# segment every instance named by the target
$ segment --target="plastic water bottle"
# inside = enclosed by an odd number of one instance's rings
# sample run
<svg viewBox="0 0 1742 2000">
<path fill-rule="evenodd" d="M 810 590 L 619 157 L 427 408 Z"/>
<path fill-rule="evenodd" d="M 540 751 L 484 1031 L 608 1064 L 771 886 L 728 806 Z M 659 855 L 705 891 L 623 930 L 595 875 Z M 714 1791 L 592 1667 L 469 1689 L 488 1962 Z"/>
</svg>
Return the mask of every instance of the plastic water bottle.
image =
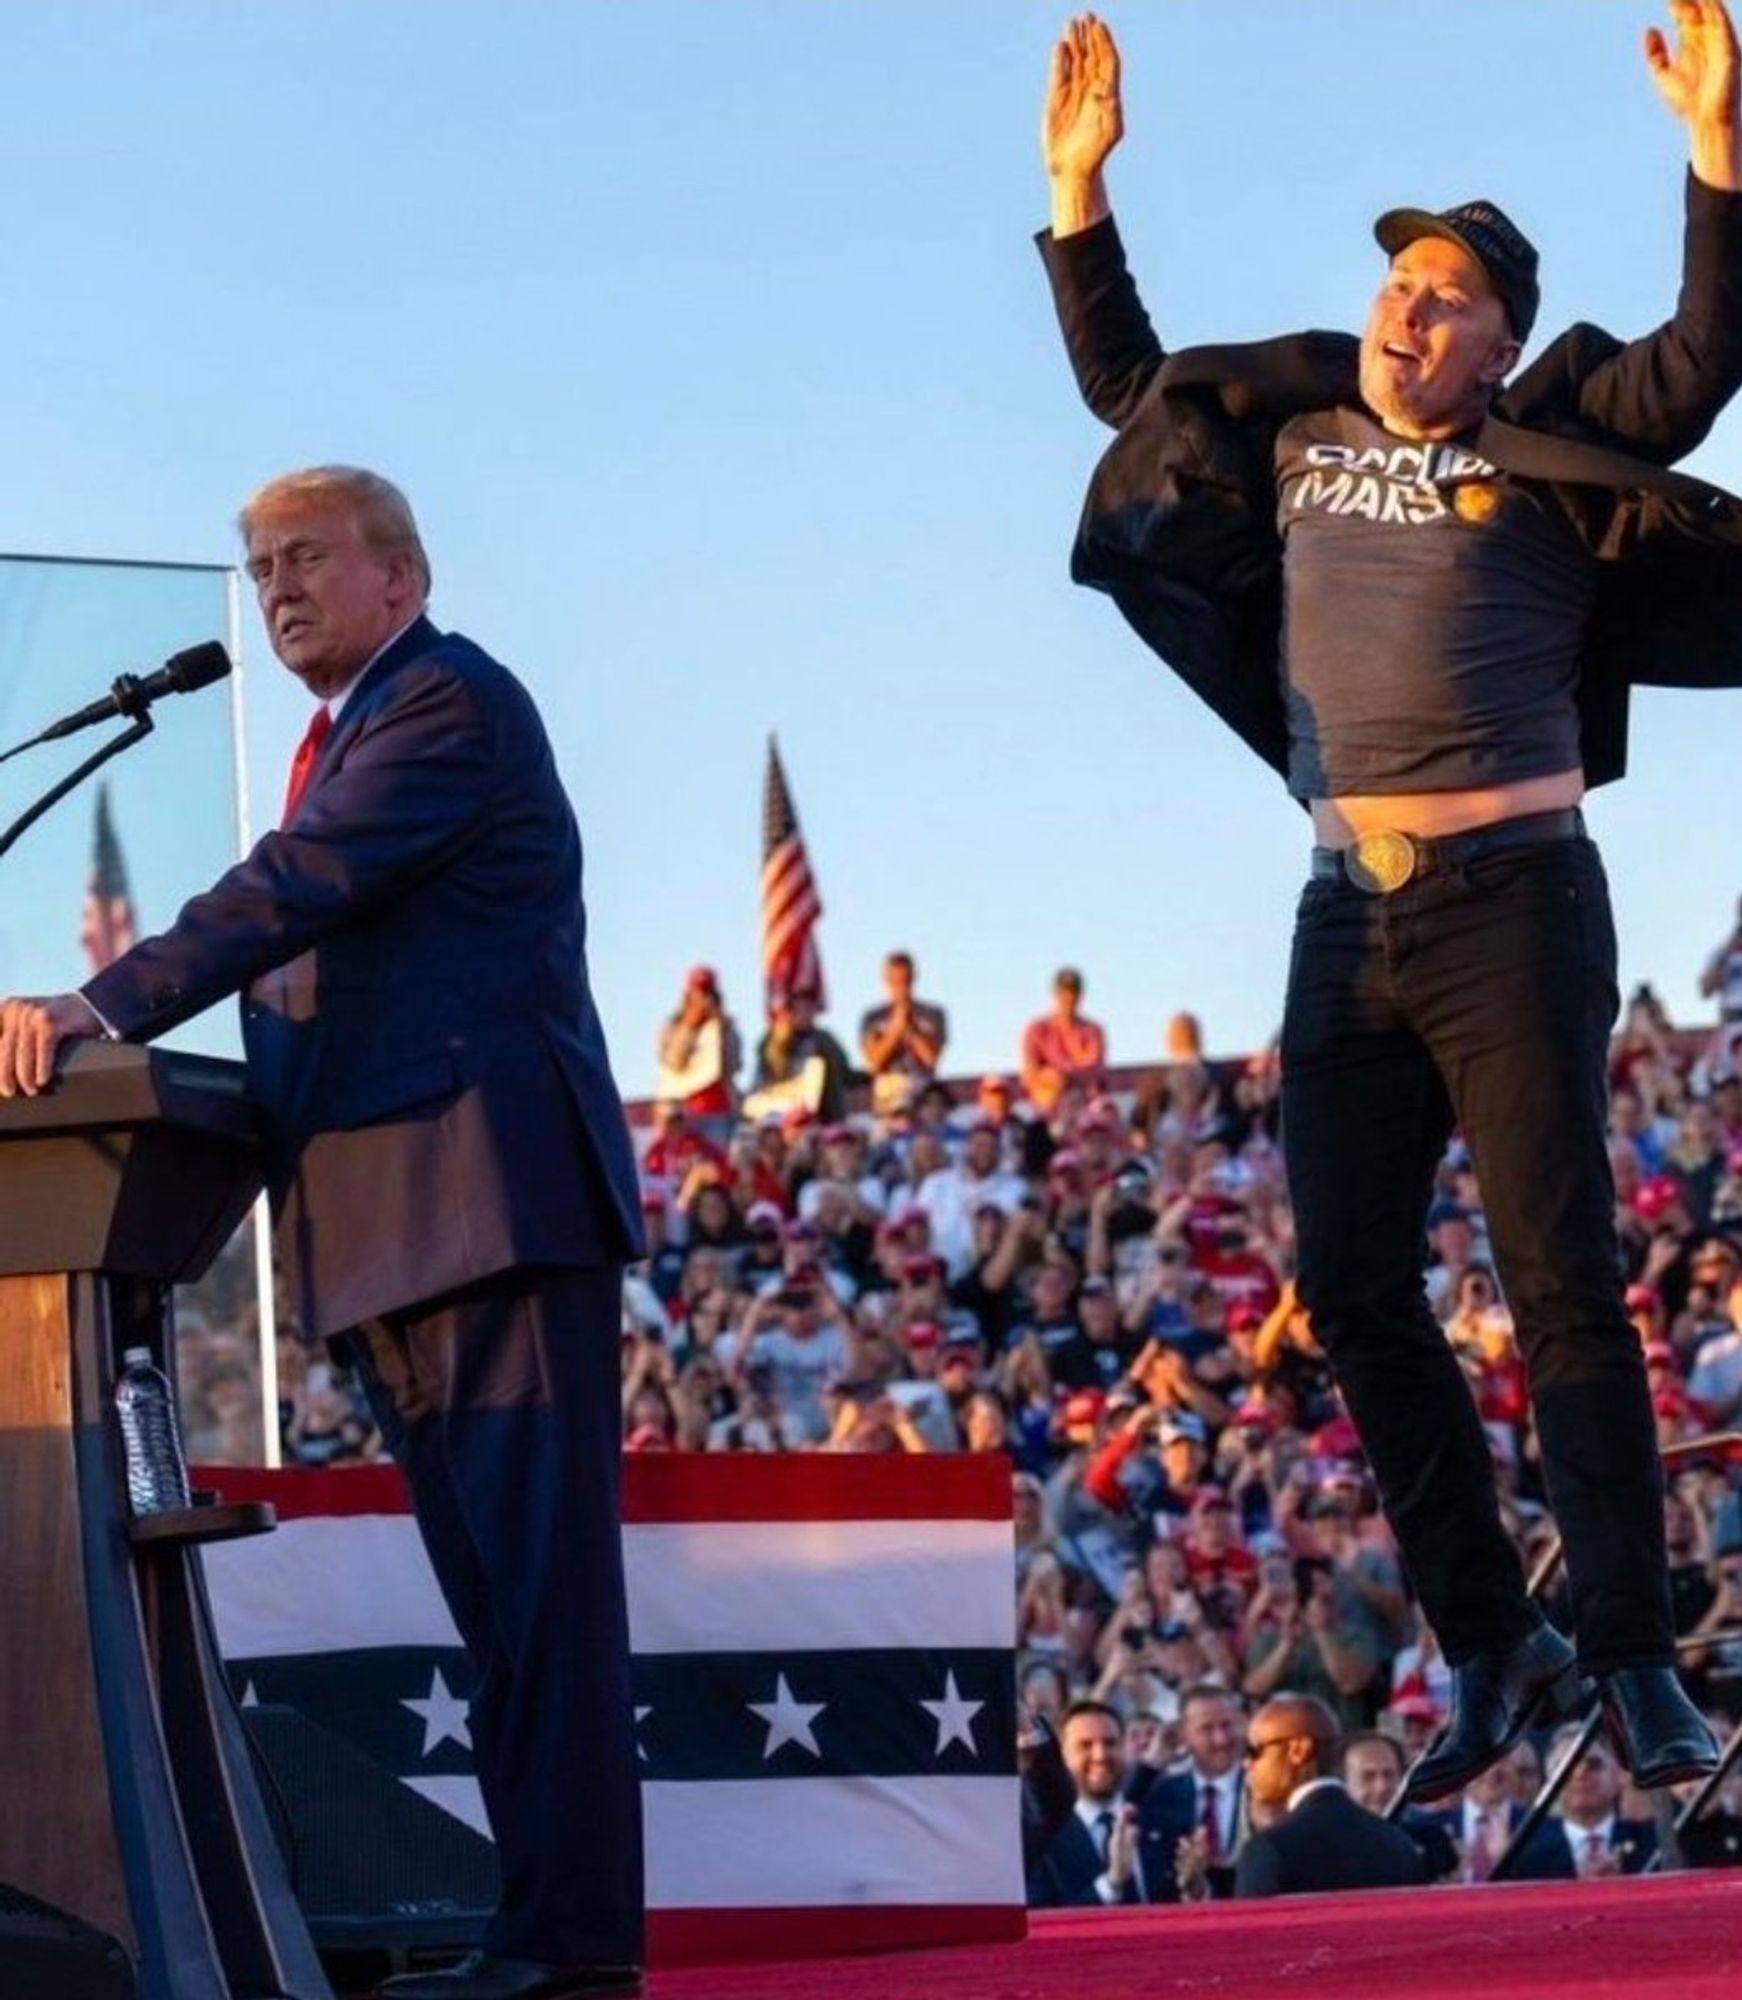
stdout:
<svg viewBox="0 0 1742 2000">
<path fill-rule="evenodd" d="M 148 1348 L 127 1349 L 114 1394 L 124 1448 L 129 1497 L 134 1515 L 146 1515 L 189 1508 L 191 1499 L 173 1392 L 165 1374 L 155 1366 Z"/>
</svg>

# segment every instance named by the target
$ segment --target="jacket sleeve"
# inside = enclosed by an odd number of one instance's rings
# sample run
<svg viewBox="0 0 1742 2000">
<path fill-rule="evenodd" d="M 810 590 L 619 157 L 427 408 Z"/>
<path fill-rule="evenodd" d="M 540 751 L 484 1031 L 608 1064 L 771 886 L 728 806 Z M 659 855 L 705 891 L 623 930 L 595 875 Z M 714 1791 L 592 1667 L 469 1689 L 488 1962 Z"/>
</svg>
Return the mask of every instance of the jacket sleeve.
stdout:
<svg viewBox="0 0 1742 2000">
<path fill-rule="evenodd" d="M 1035 237 L 1049 277 L 1065 346 L 1082 396 L 1093 414 L 1116 429 L 1131 415 L 1166 356 L 1130 275 L 1116 224 L 1111 217 L 1060 240 L 1047 229 Z"/>
<path fill-rule="evenodd" d="M 87 983 L 84 995 L 122 1038 L 148 1041 L 305 951 L 327 932 L 378 906 L 450 861 L 473 837 L 490 804 L 495 768 L 491 729 L 465 679 L 441 662 L 431 661 L 400 672 L 387 705 L 364 723 L 336 768 L 319 782 L 290 830 L 268 834 L 208 891 L 187 903 L 169 930 L 141 943 Z"/>
<path fill-rule="evenodd" d="M 1595 328 L 1577 327 L 1518 379 L 1516 400 L 1526 422 L 1554 427 L 1557 419 L 1658 465 L 1672 465 L 1698 445 L 1742 382 L 1742 194 L 1713 189 L 1688 173 L 1682 282 L 1674 316 L 1650 334 L 1621 346 Z"/>
</svg>

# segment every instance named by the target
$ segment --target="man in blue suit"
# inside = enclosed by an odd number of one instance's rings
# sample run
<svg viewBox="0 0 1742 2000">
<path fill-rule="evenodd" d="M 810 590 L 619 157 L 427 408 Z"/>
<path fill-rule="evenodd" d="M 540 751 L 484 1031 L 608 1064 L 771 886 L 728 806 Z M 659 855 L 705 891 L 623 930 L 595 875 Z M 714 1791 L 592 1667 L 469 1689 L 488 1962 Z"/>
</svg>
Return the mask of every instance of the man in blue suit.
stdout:
<svg viewBox="0 0 1742 2000">
<path fill-rule="evenodd" d="M 1508 1871 L 1513 1880 L 1585 1879 L 1643 1872 L 1656 1853 L 1659 1842 L 1656 1822 L 1621 1817 L 1624 1775 L 1608 1742 L 1601 1736 L 1588 1747 L 1568 1777 L 1554 1816 L 1547 1819 L 1527 1842 Z M 1547 1753 L 1552 1766 L 1567 1752 L 1578 1733 L 1577 1725 L 1557 1731 Z"/>
<path fill-rule="evenodd" d="M 1139 1880 L 1146 1901 L 1165 1902 L 1231 1895 L 1237 1851 L 1245 1835 L 1246 1807 L 1243 1765 L 1244 1727 L 1240 1702 L 1229 1690 L 1203 1683 L 1186 1690 L 1180 1701 L 1180 1734 L 1185 1764 L 1151 1786 L 1141 1801 L 1139 1816 Z M 1182 1884 L 1182 1842 L 1193 1848 Z"/>
<path fill-rule="evenodd" d="M 0 1003 L 0 1096 L 48 1088 L 59 1043 L 79 1034 L 151 1040 L 229 993 L 241 993 L 250 1087 L 266 1117 L 280 1252 L 308 1332 L 333 1339 L 357 1365 L 388 1443 L 405 1471 L 435 1571 L 478 1673 L 470 1722 L 481 1785 L 500 1853 L 503 1893 L 480 1950 L 456 1968 L 387 1982 L 394 2000 L 552 2000 L 640 1991 L 643 1865 L 618 1516 L 620 1269 L 641 1247 L 634 1162 L 585 968 L 581 842 L 538 714 L 519 682 L 467 638 L 441 632 L 424 616 L 431 573 L 408 505 L 386 480 L 351 468 L 322 468 L 271 482 L 242 511 L 248 568 L 275 653 L 319 702 L 295 766 L 283 824 L 175 920 L 71 995 Z"/>
</svg>

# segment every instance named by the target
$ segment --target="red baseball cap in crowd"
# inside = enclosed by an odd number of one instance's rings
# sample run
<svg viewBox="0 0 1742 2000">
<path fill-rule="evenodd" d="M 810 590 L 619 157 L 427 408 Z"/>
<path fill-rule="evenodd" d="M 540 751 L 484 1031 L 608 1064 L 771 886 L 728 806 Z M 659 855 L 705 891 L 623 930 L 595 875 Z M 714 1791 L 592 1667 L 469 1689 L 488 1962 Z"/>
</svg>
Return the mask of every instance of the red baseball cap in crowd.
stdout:
<svg viewBox="0 0 1742 2000">
<path fill-rule="evenodd" d="M 1232 1333 L 1256 1331 L 1265 1324 L 1267 1316 L 1263 1309 L 1250 1301 L 1243 1300 L 1236 1303 L 1230 1308 L 1227 1322 L 1228 1330 Z"/>
<path fill-rule="evenodd" d="M 803 1106 L 793 1106 L 786 1111 L 781 1121 L 781 1129 L 789 1135 L 795 1134 L 808 1128 L 817 1121 L 817 1113 Z"/>
<path fill-rule="evenodd" d="M 1662 1295 L 1652 1286 L 1636 1283 L 1627 1287 L 1624 1296 L 1624 1306 L 1627 1314 L 1656 1313 L 1662 1306 Z"/>
<path fill-rule="evenodd" d="M 837 1122 L 824 1128 L 820 1136 L 823 1145 L 831 1145 L 843 1142 L 856 1140 L 859 1135 L 855 1127 L 847 1123 Z"/>
<path fill-rule="evenodd" d="M 686 977 L 685 988 L 689 991 L 704 991 L 716 997 L 719 991 L 718 975 L 714 968 L 704 964 L 700 964 L 690 969 Z"/>
<path fill-rule="evenodd" d="M 1643 1179 L 1634 1196 L 1633 1205 L 1636 1212 L 1646 1222 L 1657 1222 L 1671 1208 L 1683 1200 L 1683 1190 L 1680 1182 L 1670 1175 L 1660 1174 Z"/>
<path fill-rule="evenodd" d="M 1653 1340 L 1646 1343 L 1643 1350 L 1645 1360 L 1648 1367 L 1667 1367 L 1680 1373 L 1680 1362 L 1673 1345 L 1666 1341 Z"/>
<path fill-rule="evenodd" d="M 1061 1414 L 1062 1424 L 1068 1437 L 1083 1432 L 1092 1435 L 1104 1411 L 1106 1400 L 1104 1392 L 1096 1388 L 1076 1390 L 1065 1401 Z"/>
<path fill-rule="evenodd" d="M 1074 1149 L 1066 1147 L 1054 1152 L 1048 1164 L 1048 1174 L 1057 1177 L 1078 1174 L 1081 1170 L 1081 1157 Z"/>
<path fill-rule="evenodd" d="M 1358 1432 L 1352 1420 L 1347 1414 L 1339 1414 L 1332 1418 L 1314 1434 L 1311 1441 L 1314 1454 L 1322 1458 L 1358 1458 L 1363 1455 Z"/>
<path fill-rule="evenodd" d="M 655 1451 L 667 1451 L 671 1449 L 670 1442 L 656 1424 L 643 1424 L 630 1433 L 625 1441 L 625 1449 L 632 1452 Z"/>
<path fill-rule="evenodd" d="M 1684 1419 L 1691 1414 L 1690 1399 L 1680 1387 L 1665 1385 L 1655 1390 L 1652 1396 L 1653 1415 L 1663 1419 L 1678 1420 Z"/>
<path fill-rule="evenodd" d="M 1388 1712 L 1402 1720 L 1437 1722 L 1441 1714 L 1439 1706 L 1426 1690 L 1406 1690 L 1397 1694 L 1387 1705 Z"/>
</svg>

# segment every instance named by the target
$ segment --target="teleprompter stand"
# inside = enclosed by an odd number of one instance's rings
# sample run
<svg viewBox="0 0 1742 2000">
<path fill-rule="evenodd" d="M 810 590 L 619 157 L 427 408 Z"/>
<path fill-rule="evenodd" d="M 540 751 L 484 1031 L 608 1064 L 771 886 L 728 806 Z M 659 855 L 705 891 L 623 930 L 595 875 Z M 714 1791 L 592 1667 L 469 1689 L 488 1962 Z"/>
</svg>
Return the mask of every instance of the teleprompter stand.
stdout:
<svg viewBox="0 0 1742 2000">
<path fill-rule="evenodd" d="M 109 1044 L 77 1044 L 53 1092 L 0 1102 L 0 1879 L 111 1935 L 131 1958 L 142 2000 L 330 2000 L 271 1832 L 213 1640 L 198 1551 L 201 1541 L 270 1530 L 271 1509 L 210 1504 L 137 1520 L 130 1513 L 113 1395 L 123 1350 L 145 1346 L 174 1381 L 170 1284 L 199 1276 L 245 1215 L 260 1183 L 254 1122 L 236 1064 Z"/>
</svg>

